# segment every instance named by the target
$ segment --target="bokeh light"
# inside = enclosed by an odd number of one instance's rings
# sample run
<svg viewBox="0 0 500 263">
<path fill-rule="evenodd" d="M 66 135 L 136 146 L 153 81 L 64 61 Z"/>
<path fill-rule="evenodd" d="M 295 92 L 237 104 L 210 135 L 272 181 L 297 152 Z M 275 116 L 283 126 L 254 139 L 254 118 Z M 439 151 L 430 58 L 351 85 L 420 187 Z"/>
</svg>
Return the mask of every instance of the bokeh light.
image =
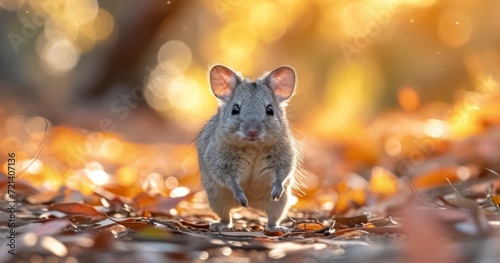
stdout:
<svg viewBox="0 0 500 263">
<path fill-rule="evenodd" d="M 441 17 L 439 21 L 438 28 L 439 37 L 444 44 L 452 47 L 456 47 L 464 45 L 470 38 L 472 33 L 472 27 L 471 21 L 468 15 L 464 12 L 460 10 L 447 10 Z"/>
<path fill-rule="evenodd" d="M 85 24 L 91 23 L 97 16 L 99 9 L 98 2 L 95 0 L 65 0 L 65 15 L 74 22 L 80 25 Z"/>
<path fill-rule="evenodd" d="M 192 55 L 189 47 L 184 43 L 180 41 L 170 41 L 166 43 L 159 49 L 157 58 L 161 68 L 167 73 L 177 68 L 181 72 L 185 70 L 190 66 L 192 59 Z"/>
<path fill-rule="evenodd" d="M 72 42 L 67 39 L 58 39 L 47 43 L 43 49 L 41 55 L 43 64 L 48 72 L 55 74 L 59 74 L 67 72 L 74 68 L 80 59 L 80 55 L 77 49 Z"/>
</svg>

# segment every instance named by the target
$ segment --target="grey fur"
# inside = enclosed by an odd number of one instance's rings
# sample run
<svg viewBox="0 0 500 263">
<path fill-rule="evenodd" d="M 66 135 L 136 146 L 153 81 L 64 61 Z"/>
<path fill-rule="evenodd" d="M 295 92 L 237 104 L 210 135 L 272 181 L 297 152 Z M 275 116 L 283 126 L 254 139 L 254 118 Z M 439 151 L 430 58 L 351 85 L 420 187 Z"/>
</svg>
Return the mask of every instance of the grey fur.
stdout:
<svg viewBox="0 0 500 263">
<path fill-rule="evenodd" d="M 220 222 L 210 225 L 211 230 L 219 231 L 232 225 L 231 210 L 248 206 L 265 212 L 268 217 L 267 230 L 289 232 L 287 228 L 280 226 L 281 221 L 287 213 L 298 160 L 298 151 L 297 144 L 292 135 L 285 111 L 287 101 L 279 98 L 274 94 L 270 84 L 272 72 L 268 72 L 256 80 L 252 81 L 235 73 L 232 80 L 230 95 L 224 98 L 217 96 L 220 100 L 220 105 L 216 114 L 210 119 L 201 132 L 196 143 L 202 183 L 207 195 L 210 208 L 220 217 Z M 259 129 L 258 139 L 254 141 L 249 141 L 245 131 L 257 125 Z M 240 114 L 235 116 L 231 115 L 234 104 L 238 104 L 240 108 Z M 272 105 L 274 116 L 265 115 L 267 105 Z M 285 68 L 293 73 L 293 83 L 295 83 L 295 74 L 291 68 Z"/>
</svg>

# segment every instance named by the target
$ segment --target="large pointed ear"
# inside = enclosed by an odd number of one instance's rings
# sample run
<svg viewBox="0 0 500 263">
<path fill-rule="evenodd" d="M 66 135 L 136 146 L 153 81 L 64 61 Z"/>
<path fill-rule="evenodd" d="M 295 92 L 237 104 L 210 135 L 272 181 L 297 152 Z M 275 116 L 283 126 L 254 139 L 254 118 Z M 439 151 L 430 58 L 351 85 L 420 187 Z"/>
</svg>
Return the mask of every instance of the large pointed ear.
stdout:
<svg viewBox="0 0 500 263">
<path fill-rule="evenodd" d="M 271 72 L 267 77 L 269 85 L 273 91 L 279 103 L 283 102 L 289 99 L 293 95 L 296 79 L 295 72 L 292 68 L 285 66 L 276 69 Z"/>
<path fill-rule="evenodd" d="M 218 98 L 223 101 L 225 101 L 229 99 L 233 89 L 238 83 L 239 78 L 237 74 L 230 69 L 224 66 L 220 65 L 216 65 L 211 68 L 209 75 L 210 79 L 210 83 L 213 94 Z"/>
</svg>

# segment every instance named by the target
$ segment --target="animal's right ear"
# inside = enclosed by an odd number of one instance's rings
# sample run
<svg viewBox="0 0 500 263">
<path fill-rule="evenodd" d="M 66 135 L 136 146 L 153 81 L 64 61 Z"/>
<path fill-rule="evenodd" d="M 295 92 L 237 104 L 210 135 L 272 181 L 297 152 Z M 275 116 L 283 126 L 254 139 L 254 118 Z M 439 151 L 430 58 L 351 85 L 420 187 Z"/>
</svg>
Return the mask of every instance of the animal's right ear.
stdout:
<svg viewBox="0 0 500 263">
<path fill-rule="evenodd" d="M 237 74 L 233 71 L 225 66 L 220 65 L 216 65 L 211 68 L 209 76 L 210 76 L 210 81 L 211 89 L 214 95 L 219 99 L 223 101 L 227 101 L 229 99 L 233 89 L 238 84 L 239 78 Z"/>
</svg>

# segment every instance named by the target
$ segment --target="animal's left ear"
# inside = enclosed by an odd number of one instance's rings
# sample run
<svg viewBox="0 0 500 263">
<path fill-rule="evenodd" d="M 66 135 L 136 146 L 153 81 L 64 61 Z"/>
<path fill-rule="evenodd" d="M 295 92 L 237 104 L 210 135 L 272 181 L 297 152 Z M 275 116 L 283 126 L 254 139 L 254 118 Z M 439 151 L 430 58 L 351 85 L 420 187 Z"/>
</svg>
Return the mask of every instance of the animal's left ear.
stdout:
<svg viewBox="0 0 500 263">
<path fill-rule="evenodd" d="M 277 98 L 279 103 L 283 102 L 289 99 L 293 94 L 296 80 L 295 71 L 291 68 L 287 66 L 283 66 L 276 69 L 269 73 L 267 80 L 268 84 Z"/>
</svg>

